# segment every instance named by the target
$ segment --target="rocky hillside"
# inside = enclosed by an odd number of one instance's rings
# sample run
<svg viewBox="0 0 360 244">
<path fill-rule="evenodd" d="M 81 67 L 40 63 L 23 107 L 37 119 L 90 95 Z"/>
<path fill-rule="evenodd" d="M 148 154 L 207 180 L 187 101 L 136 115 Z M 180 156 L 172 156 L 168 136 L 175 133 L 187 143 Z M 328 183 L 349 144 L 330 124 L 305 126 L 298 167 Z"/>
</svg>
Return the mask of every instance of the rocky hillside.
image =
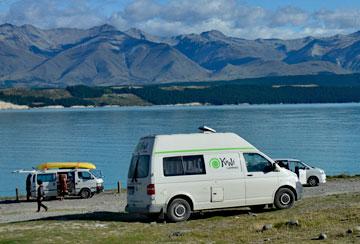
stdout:
<svg viewBox="0 0 360 244">
<path fill-rule="evenodd" d="M 334 73 L 339 74 L 358 73 L 360 69 L 360 32 L 347 35 L 339 35 L 323 38 L 317 38 L 309 37 L 291 40 L 269 39 L 249 40 L 227 36 L 218 31 L 210 31 L 199 34 L 191 34 L 172 37 L 159 37 L 151 35 L 137 29 L 131 29 L 123 32 L 110 25 L 97 26 L 87 30 L 66 28 L 43 30 L 30 25 L 16 26 L 4 23 L 0 28 L 0 86 L 24 86 L 61 87 L 78 84 L 91 85 L 114 85 L 134 83 L 139 84 L 159 83 L 181 81 L 198 81 L 225 80 L 252 77 Z"/>
</svg>

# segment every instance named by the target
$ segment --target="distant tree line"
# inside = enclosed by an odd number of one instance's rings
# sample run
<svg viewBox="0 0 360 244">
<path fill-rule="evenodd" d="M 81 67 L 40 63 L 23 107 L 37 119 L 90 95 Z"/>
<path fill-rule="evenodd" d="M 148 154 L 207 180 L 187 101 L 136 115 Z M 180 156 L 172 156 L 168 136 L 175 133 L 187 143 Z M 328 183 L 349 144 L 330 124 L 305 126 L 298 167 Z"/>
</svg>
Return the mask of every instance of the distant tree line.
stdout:
<svg viewBox="0 0 360 244">
<path fill-rule="evenodd" d="M 74 97 L 83 98 L 92 98 L 101 97 L 105 92 L 105 88 L 103 87 L 91 87 L 83 85 L 79 85 L 75 86 L 70 86 L 65 89 Z"/>
<path fill-rule="evenodd" d="M 71 86 L 64 88 L 72 96 L 58 99 L 54 99 L 44 96 L 32 96 L 31 94 L 13 95 L 5 94 L 0 89 L 0 100 L 16 104 L 37 107 L 53 105 L 60 105 L 67 107 L 78 105 L 88 106 L 91 105 L 107 105 L 106 101 L 98 99 L 105 94 L 119 94 L 128 93 L 133 94 L 152 104 L 159 105 L 200 102 L 217 105 L 228 104 L 240 104 L 244 103 L 255 104 L 303 103 L 331 103 L 360 102 L 360 74 L 342 75 L 323 74 L 321 75 L 272 77 L 226 81 L 200 82 L 168 83 L 164 84 L 138 86 L 134 87 L 129 85 L 122 88 L 116 87 L 91 87 L 83 85 Z M 316 86 L 308 87 L 292 85 L 308 85 L 315 84 Z"/>
<path fill-rule="evenodd" d="M 314 87 L 310 88 L 294 87 L 285 87 L 275 88 L 266 86 L 233 85 L 217 85 L 202 89 L 194 89 L 184 88 L 184 90 L 173 90 L 163 89 L 157 86 L 146 87 L 139 89 L 123 89 L 121 92 L 132 93 L 151 103 L 160 105 L 163 104 L 194 103 L 192 102 L 208 103 L 216 105 L 229 104 L 240 104 L 244 103 L 255 104 L 268 104 L 291 103 L 333 103 L 356 102 L 360 102 L 360 87 Z"/>
</svg>

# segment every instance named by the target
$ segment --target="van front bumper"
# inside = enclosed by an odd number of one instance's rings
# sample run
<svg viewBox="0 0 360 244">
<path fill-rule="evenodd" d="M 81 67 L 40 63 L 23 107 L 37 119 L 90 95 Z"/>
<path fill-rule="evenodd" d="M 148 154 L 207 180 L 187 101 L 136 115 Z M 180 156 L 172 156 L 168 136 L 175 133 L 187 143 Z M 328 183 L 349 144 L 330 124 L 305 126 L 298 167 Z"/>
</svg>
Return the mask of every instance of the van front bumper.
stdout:
<svg viewBox="0 0 360 244">
<path fill-rule="evenodd" d="M 321 174 L 320 176 L 319 183 L 323 184 L 326 183 L 326 174 Z"/>
<path fill-rule="evenodd" d="M 300 181 L 298 181 L 296 182 L 296 186 L 297 200 L 298 200 L 302 199 L 303 195 L 303 187 Z"/>
<path fill-rule="evenodd" d="M 158 205 L 153 204 L 145 206 L 141 206 L 131 205 L 127 204 L 125 208 L 125 211 L 129 213 L 145 213 L 143 214 L 150 213 L 160 213 L 162 211 L 163 207 L 164 206 Z"/>
<path fill-rule="evenodd" d="M 104 191 L 104 186 L 102 185 L 98 185 L 96 188 L 96 193 L 99 193 Z"/>
</svg>

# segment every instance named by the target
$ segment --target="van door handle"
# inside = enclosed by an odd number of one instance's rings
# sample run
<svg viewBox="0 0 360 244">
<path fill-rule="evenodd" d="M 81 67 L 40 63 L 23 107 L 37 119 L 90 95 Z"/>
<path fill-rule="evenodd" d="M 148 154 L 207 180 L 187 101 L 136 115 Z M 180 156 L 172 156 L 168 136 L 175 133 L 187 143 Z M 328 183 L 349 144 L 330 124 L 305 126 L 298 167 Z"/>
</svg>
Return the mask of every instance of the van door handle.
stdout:
<svg viewBox="0 0 360 244">
<path fill-rule="evenodd" d="M 247 174 L 247 176 L 253 176 L 253 174 Z"/>
</svg>

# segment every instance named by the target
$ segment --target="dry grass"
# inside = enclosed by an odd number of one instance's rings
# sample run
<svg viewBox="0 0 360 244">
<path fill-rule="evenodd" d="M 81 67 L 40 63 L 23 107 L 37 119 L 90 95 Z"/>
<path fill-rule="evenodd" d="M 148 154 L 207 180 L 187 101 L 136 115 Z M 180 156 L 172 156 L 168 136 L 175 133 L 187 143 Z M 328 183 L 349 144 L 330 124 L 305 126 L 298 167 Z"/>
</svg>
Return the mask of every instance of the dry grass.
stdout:
<svg viewBox="0 0 360 244">
<path fill-rule="evenodd" d="M 340 174 L 340 175 L 331 176 L 327 176 L 327 180 L 331 180 L 344 179 L 360 179 L 360 175 L 359 174 L 353 175 L 344 174 Z"/>
<path fill-rule="evenodd" d="M 270 240 L 271 243 L 308 243 L 322 232 L 327 234 L 328 239 L 321 243 L 360 243 L 360 233 L 355 232 L 351 234 L 345 233 L 349 229 L 360 225 L 360 193 L 353 193 L 321 197 L 307 198 L 297 203 L 294 208 L 286 210 L 266 210 L 255 217 L 248 214 L 248 210 L 240 209 L 210 212 L 203 214 L 194 214 L 191 220 L 183 223 L 154 223 L 147 219 L 120 213 L 104 212 L 88 214 L 77 214 L 45 219 L 36 221 L 0 225 L 0 242 L 14 242 L 69 243 L 75 241 L 82 243 L 89 242 L 104 243 L 108 242 L 127 243 L 186 242 L 199 243 L 262 243 Z M 285 223 L 291 219 L 299 220 L 300 226 L 290 227 Z M 272 224 L 273 228 L 266 231 L 260 231 L 264 224 Z"/>
</svg>

